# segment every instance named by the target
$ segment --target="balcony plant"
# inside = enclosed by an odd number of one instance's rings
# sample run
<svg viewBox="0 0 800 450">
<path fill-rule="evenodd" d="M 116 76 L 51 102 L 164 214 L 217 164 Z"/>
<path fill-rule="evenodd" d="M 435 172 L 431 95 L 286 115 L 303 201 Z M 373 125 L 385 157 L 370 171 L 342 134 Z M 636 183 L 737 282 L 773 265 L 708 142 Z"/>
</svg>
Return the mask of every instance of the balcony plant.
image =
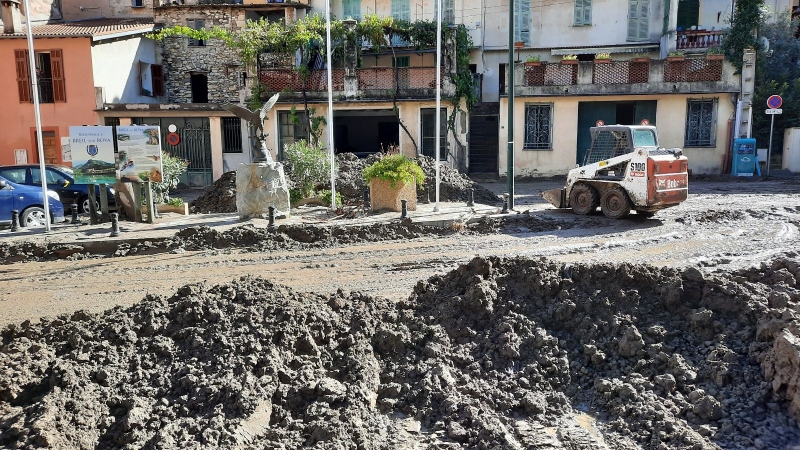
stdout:
<svg viewBox="0 0 800 450">
<path fill-rule="evenodd" d="M 528 56 L 525 63 L 526 66 L 537 66 L 541 65 L 541 61 L 539 56 Z"/>
<path fill-rule="evenodd" d="M 723 49 L 719 46 L 711 46 L 707 51 L 706 56 L 706 60 L 724 60 L 724 54 Z"/>
<path fill-rule="evenodd" d="M 568 64 L 573 65 L 578 63 L 578 59 L 577 55 L 569 54 L 571 55 L 565 55 L 562 57 L 561 64 Z"/>
<path fill-rule="evenodd" d="M 610 53 L 604 52 L 600 53 L 595 54 L 594 60 L 595 64 L 602 63 L 610 63 L 611 61 L 611 57 Z"/>
<path fill-rule="evenodd" d="M 637 53 L 632 56 L 631 61 L 640 63 L 643 62 L 650 62 L 650 57 L 645 53 Z"/>
<path fill-rule="evenodd" d="M 400 154 L 390 154 L 364 169 L 363 174 L 365 182 L 369 185 L 370 191 L 371 207 L 373 211 L 386 210 L 401 211 L 401 199 L 407 199 L 407 209 L 411 211 L 416 210 L 416 186 L 423 186 L 425 175 L 419 165 L 414 161 Z"/>
<path fill-rule="evenodd" d="M 684 52 L 680 51 L 673 51 L 669 53 L 667 57 L 667 61 L 681 61 L 685 60 L 685 56 Z"/>
</svg>

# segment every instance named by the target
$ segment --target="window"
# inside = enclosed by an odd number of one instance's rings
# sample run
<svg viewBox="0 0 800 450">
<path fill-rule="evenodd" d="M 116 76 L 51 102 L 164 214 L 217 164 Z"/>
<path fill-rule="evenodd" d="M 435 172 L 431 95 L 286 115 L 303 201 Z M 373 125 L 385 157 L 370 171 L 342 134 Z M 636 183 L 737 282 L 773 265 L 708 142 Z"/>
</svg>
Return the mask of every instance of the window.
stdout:
<svg viewBox="0 0 800 450">
<path fill-rule="evenodd" d="M 442 7 L 442 19 L 443 23 L 447 23 L 451 24 L 455 23 L 455 19 L 454 6 L 455 0 L 444 0 Z M 438 0 L 434 0 L 433 17 L 433 21 L 435 22 L 437 18 L 438 10 Z"/>
<path fill-rule="evenodd" d="M 343 18 L 361 19 L 361 0 L 343 0 L 343 15 L 342 13 Z"/>
<path fill-rule="evenodd" d="M 628 30 L 627 41 L 632 42 L 641 42 L 649 40 L 649 0 L 629 0 L 628 23 Z"/>
<path fill-rule="evenodd" d="M 58 184 L 59 179 L 63 179 L 63 176 L 59 176 L 59 175 L 56 171 L 46 169 L 46 174 L 47 178 L 45 184 L 52 185 Z M 37 167 L 31 167 L 31 177 L 32 183 L 37 185 L 41 184 L 41 170 Z"/>
<path fill-rule="evenodd" d="M 25 184 L 26 180 L 26 173 L 27 169 L 23 168 L 11 168 L 7 169 L 0 169 L 0 176 L 12 182 L 21 184 Z"/>
<path fill-rule="evenodd" d="M 436 119 L 435 114 L 435 108 L 427 108 L 421 109 L 422 145 L 422 154 L 429 157 L 434 158 L 436 150 L 435 145 L 436 140 L 435 133 L 436 128 L 435 123 Z M 440 108 L 440 139 L 439 156 L 441 161 L 446 161 L 448 152 L 447 141 L 447 108 Z"/>
<path fill-rule="evenodd" d="M 648 129 L 633 129 L 633 139 L 635 147 L 657 147 L 658 145 L 656 137 L 653 131 Z"/>
<path fill-rule="evenodd" d="M 132 7 L 137 8 L 141 8 L 145 7 L 144 0 L 132 0 Z"/>
<path fill-rule="evenodd" d="M 529 150 L 552 149 L 552 104 L 525 104 L 525 139 L 523 149 Z"/>
<path fill-rule="evenodd" d="M 40 103 L 61 103 L 66 102 L 65 85 L 63 66 L 63 55 L 62 50 L 52 50 L 41 52 L 36 52 L 35 59 Z M 19 102 L 33 102 L 28 54 L 27 50 L 14 50 L 15 56 Z"/>
<path fill-rule="evenodd" d="M 592 26 L 592 4 L 591 0 L 574 0 L 574 17 L 573 26 Z"/>
<path fill-rule="evenodd" d="M 146 96 L 152 96 L 154 97 L 163 95 L 163 67 L 160 65 L 147 63 L 140 61 L 139 64 L 139 80 L 140 94 Z"/>
<path fill-rule="evenodd" d="M 399 57 L 393 57 L 392 60 L 392 67 L 402 68 L 406 68 L 410 66 L 410 57 L 408 56 L 401 56 Z"/>
<path fill-rule="evenodd" d="M 410 11 L 410 0 L 391 0 L 391 14 L 394 19 L 409 21 L 411 20 Z"/>
<path fill-rule="evenodd" d="M 278 111 L 279 129 L 279 137 L 280 147 L 278 150 L 278 159 L 283 160 L 283 152 L 285 145 L 293 143 L 300 140 L 309 140 L 308 124 L 304 111 L 296 111 L 293 115 L 292 111 Z"/>
<path fill-rule="evenodd" d="M 530 0 L 516 0 L 514 6 L 515 7 L 514 32 L 516 42 L 523 42 L 526 44 L 530 44 L 530 13 L 531 7 Z"/>
<path fill-rule="evenodd" d="M 197 30 L 201 30 L 205 28 L 204 23 L 206 21 L 199 19 L 192 20 L 187 20 L 187 27 Z M 191 46 L 201 47 L 206 45 L 204 40 L 198 40 L 189 38 L 188 45 Z"/>
<path fill-rule="evenodd" d="M 207 76 L 204 74 L 193 73 L 195 74 L 191 74 L 190 83 L 191 83 L 192 103 L 208 103 L 208 83 Z"/>
<path fill-rule="evenodd" d="M 717 99 L 697 99 L 687 101 L 687 115 L 684 147 L 712 147 L 716 146 L 716 119 Z"/>
<path fill-rule="evenodd" d="M 223 153 L 243 153 L 241 123 L 241 119 L 237 118 L 223 117 L 221 123 L 222 127 L 223 147 Z"/>
</svg>

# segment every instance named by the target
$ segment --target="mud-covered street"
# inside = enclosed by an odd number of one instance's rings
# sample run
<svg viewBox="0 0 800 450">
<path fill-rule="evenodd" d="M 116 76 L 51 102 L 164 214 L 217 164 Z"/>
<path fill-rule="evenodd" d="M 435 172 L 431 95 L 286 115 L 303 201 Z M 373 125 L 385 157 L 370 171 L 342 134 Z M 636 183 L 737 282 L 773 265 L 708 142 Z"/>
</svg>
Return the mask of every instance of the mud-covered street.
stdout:
<svg viewBox="0 0 800 450">
<path fill-rule="evenodd" d="M 164 241 L 119 246 L 111 255 L 76 254 L 59 260 L 40 247 L 6 246 L 0 252 L 6 263 L 1 269 L 0 446 L 4 448 L 403 449 L 797 449 L 800 444 L 800 242 L 800 182 L 785 179 L 769 181 L 694 181 L 688 201 L 653 218 L 608 219 L 599 214 L 583 217 L 545 205 L 537 195 L 557 182 L 519 183 L 515 215 L 460 221 L 443 230 L 407 222 L 344 227 L 280 227 L 270 230 L 245 225 L 222 231 L 201 227 L 182 230 Z M 488 188 L 502 194 L 505 185 L 489 184 Z"/>
</svg>

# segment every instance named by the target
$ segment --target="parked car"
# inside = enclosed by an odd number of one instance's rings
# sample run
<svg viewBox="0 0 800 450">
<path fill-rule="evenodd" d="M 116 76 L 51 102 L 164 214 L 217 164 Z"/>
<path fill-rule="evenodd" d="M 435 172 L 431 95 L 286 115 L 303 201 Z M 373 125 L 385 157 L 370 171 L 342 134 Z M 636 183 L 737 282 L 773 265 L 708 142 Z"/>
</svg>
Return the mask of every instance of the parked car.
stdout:
<svg viewBox="0 0 800 450">
<path fill-rule="evenodd" d="M 79 205 L 79 210 L 84 213 L 89 213 L 88 184 L 74 184 L 74 171 L 70 167 L 54 165 L 45 166 L 47 187 L 58 193 L 63 204 L 68 208 L 74 203 Z M 31 186 L 41 186 L 41 173 L 39 165 L 32 164 L 20 165 L 0 166 L 0 176 L 15 183 Z M 116 210 L 115 197 L 115 191 L 113 187 L 106 186 L 109 210 Z M 96 208 L 100 210 L 99 194 L 100 190 L 98 184 L 95 189 Z"/>
<path fill-rule="evenodd" d="M 20 214 L 20 226 L 45 226 L 45 219 L 44 202 L 41 188 L 37 188 L 12 182 L 0 176 L 0 224 L 10 224 L 12 220 L 12 210 L 18 210 Z M 53 223 L 65 222 L 64 207 L 55 191 L 49 190 L 47 192 L 51 219 Z"/>
</svg>

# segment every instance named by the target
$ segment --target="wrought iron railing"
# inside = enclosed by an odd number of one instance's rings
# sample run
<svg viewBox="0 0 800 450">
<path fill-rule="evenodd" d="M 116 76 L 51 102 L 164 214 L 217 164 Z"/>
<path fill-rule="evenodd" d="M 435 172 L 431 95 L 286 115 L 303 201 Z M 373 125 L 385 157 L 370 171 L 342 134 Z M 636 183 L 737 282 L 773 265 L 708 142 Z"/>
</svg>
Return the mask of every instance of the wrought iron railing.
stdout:
<svg viewBox="0 0 800 450">
<path fill-rule="evenodd" d="M 39 102 L 42 103 L 54 103 L 54 97 L 53 82 L 52 78 L 44 78 L 40 77 L 38 80 Z"/>
<path fill-rule="evenodd" d="M 243 153 L 242 138 L 241 120 L 238 118 L 223 117 L 221 122 L 223 142 L 223 153 Z"/>
</svg>

